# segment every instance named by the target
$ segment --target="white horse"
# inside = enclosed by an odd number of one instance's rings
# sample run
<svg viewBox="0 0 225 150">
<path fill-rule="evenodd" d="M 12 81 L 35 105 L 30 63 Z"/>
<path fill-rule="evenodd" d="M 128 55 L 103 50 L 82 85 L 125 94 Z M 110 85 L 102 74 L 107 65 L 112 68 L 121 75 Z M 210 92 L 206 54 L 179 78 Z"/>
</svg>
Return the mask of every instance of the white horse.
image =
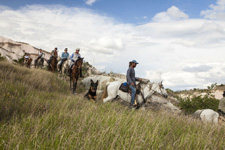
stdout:
<svg viewBox="0 0 225 150">
<path fill-rule="evenodd" d="M 201 109 L 203 110 L 198 110 L 194 113 L 194 117 L 196 118 L 200 118 L 198 119 L 202 120 L 203 123 L 211 123 L 217 125 L 218 125 L 219 117 L 219 113 L 218 113 L 211 109 Z"/>
<path fill-rule="evenodd" d="M 110 85 L 106 86 L 103 96 L 103 102 L 107 102 L 112 100 L 118 96 L 123 100 L 129 103 L 131 102 L 131 95 L 125 92 L 122 92 L 119 88 L 122 83 L 122 81 L 115 81 L 110 83 L 108 84 Z M 149 82 L 144 85 L 145 84 L 140 85 L 144 87 L 141 87 L 141 91 L 143 95 L 139 94 L 138 96 L 137 94 L 137 100 L 140 104 L 142 103 L 153 94 L 156 93 L 158 93 L 164 96 L 165 97 L 167 97 L 167 93 L 162 84 L 162 82 L 158 83 L 149 83 Z"/>
<path fill-rule="evenodd" d="M 67 60 L 63 62 L 61 71 L 59 76 L 65 80 L 66 80 L 67 75 L 69 67 L 69 60 Z M 59 69 L 61 61 L 59 61 L 57 65 L 58 71 L 60 70 L 60 67 Z"/>
</svg>

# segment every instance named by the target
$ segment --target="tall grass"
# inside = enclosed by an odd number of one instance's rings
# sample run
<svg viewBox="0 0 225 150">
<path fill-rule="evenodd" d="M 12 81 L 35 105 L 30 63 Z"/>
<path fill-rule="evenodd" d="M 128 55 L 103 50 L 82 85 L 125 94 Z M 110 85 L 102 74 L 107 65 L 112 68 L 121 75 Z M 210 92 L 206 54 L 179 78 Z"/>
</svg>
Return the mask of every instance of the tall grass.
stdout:
<svg viewBox="0 0 225 150">
<path fill-rule="evenodd" d="M 175 115 L 164 112 L 157 112 L 137 110 L 131 110 L 116 103 L 93 103 L 75 95 L 71 95 L 67 86 L 65 83 L 57 79 L 56 75 L 42 70 L 35 70 L 23 68 L 9 64 L 5 62 L 0 62 L 0 69 L 1 73 L 0 78 L 1 91 L 0 96 L 1 112 L 0 133 L 0 149 L 108 149 L 186 149 L 225 149 L 225 128 L 211 125 L 204 125 L 200 122 L 189 117 Z M 40 77 L 36 78 L 38 73 Z M 49 82 L 47 84 L 41 82 Z"/>
</svg>

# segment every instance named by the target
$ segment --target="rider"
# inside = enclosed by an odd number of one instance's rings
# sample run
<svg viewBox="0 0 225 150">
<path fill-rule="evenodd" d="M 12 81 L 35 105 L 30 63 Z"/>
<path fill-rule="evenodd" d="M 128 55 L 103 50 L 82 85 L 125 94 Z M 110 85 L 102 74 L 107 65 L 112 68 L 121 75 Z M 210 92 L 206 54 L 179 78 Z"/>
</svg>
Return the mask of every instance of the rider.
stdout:
<svg viewBox="0 0 225 150">
<path fill-rule="evenodd" d="M 69 57 L 69 53 L 67 51 L 69 50 L 66 48 L 65 47 L 64 52 L 62 52 L 60 65 L 59 66 L 60 72 L 62 70 L 62 66 L 63 62 L 67 60 Z"/>
<path fill-rule="evenodd" d="M 225 92 L 224 90 L 223 96 L 224 97 L 220 100 L 218 108 L 218 111 L 221 115 L 225 116 Z"/>
<path fill-rule="evenodd" d="M 51 51 L 50 55 L 51 55 L 50 59 L 48 61 L 48 66 L 49 66 L 51 62 L 55 55 L 53 54 L 56 53 L 56 57 L 58 57 L 57 46 L 55 49 Z"/>
<path fill-rule="evenodd" d="M 141 81 L 141 79 L 137 79 L 135 76 L 135 71 L 134 69 L 138 63 L 136 60 L 132 60 L 129 64 L 129 69 L 127 70 L 127 74 L 126 76 L 127 82 L 131 90 L 131 106 L 136 106 L 135 104 L 136 88 L 136 81 Z"/>
<path fill-rule="evenodd" d="M 76 52 L 73 53 L 71 57 L 71 62 L 69 72 L 69 76 L 71 76 L 71 71 L 72 73 L 71 69 L 72 71 L 72 66 L 75 64 L 79 57 L 80 59 L 81 57 L 81 56 L 79 52 L 80 50 L 80 48 L 78 48 L 77 47 Z M 80 77 L 84 78 L 82 77 L 84 77 L 82 74 L 82 65 L 80 68 Z"/>
<path fill-rule="evenodd" d="M 30 58 L 30 54 L 29 53 L 25 53 L 24 59 L 24 63 L 26 63 Z"/>
<path fill-rule="evenodd" d="M 42 63 L 44 62 L 44 58 L 43 58 L 45 54 L 44 54 L 42 49 L 40 49 L 37 55 L 38 56 L 36 60 L 35 61 L 36 64 L 40 58 Z"/>
</svg>

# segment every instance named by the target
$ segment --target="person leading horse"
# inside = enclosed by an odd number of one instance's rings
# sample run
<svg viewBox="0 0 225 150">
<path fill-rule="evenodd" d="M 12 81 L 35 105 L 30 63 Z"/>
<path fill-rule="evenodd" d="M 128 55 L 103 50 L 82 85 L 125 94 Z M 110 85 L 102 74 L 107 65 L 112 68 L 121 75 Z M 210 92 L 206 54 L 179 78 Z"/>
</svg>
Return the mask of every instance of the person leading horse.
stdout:
<svg viewBox="0 0 225 150">
<path fill-rule="evenodd" d="M 128 84 L 131 90 L 131 103 L 130 105 L 134 107 L 136 106 L 135 102 L 136 92 L 136 81 L 140 81 L 141 82 L 142 80 L 135 77 L 135 71 L 134 69 L 138 63 L 136 60 L 132 60 L 129 64 L 129 68 L 128 68 L 126 77 L 127 81 Z"/>
</svg>

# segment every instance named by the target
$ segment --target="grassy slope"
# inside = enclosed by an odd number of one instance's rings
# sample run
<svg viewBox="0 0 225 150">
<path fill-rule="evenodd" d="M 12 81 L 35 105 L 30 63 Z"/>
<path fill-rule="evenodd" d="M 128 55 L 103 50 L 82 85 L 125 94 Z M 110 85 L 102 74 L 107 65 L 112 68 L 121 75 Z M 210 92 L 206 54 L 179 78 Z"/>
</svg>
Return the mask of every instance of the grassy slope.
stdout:
<svg viewBox="0 0 225 150">
<path fill-rule="evenodd" d="M 208 125 L 203 125 L 200 121 L 195 121 L 187 117 L 168 114 L 162 112 L 140 111 L 136 111 L 130 110 L 116 103 L 96 104 L 70 94 L 68 87 L 65 83 L 57 79 L 56 75 L 42 70 L 29 69 L 18 66 L 12 65 L 6 62 L 0 62 L 0 121 L 0 149 L 92 149 L 189 149 L 225 149 L 225 128 Z"/>
</svg>

